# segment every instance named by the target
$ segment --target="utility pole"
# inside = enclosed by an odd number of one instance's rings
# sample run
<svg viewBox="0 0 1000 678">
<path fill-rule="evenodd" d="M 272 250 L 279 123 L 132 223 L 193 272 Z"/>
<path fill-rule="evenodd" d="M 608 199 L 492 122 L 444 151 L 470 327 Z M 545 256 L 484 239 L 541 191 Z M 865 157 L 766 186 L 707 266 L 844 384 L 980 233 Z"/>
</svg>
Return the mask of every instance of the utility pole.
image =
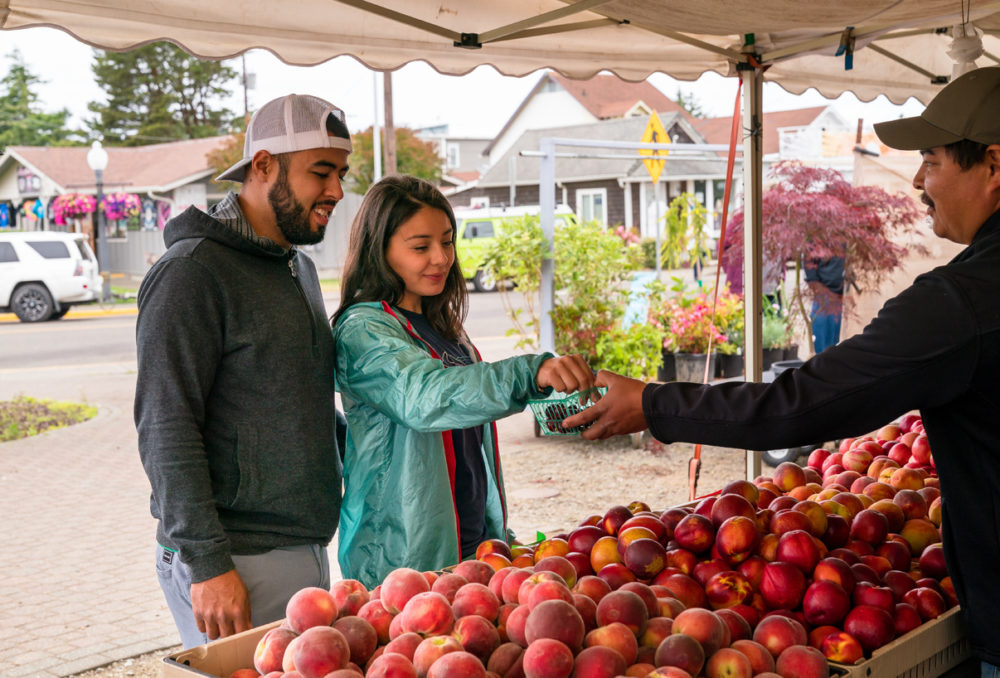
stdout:
<svg viewBox="0 0 1000 678">
<path fill-rule="evenodd" d="M 379 124 L 379 119 L 378 110 L 379 106 L 378 89 L 378 71 L 372 71 L 373 81 L 373 124 L 372 128 L 373 146 L 373 170 L 372 183 L 378 182 L 383 177 L 382 168 L 381 131 Z"/>
<path fill-rule="evenodd" d="M 242 72 L 243 99 L 244 107 L 244 114 L 246 117 L 249 113 L 248 100 L 248 88 L 246 64 L 245 53 L 241 54 Z"/>
<path fill-rule="evenodd" d="M 385 71 L 384 76 L 384 109 L 385 151 L 386 160 L 385 167 L 385 174 L 389 176 L 397 174 L 397 165 L 395 131 L 393 119 L 392 86 L 392 75 L 391 71 Z"/>
</svg>

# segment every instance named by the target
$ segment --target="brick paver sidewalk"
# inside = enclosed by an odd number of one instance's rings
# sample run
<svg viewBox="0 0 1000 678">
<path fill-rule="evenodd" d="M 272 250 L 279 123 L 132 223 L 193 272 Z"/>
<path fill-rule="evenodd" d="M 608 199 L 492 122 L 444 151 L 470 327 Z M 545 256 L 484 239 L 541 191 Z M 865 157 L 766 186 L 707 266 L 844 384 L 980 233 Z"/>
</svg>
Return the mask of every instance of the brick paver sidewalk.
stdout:
<svg viewBox="0 0 1000 678">
<path fill-rule="evenodd" d="M 137 456 L 131 404 L 135 378 L 134 364 L 106 365 L 86 369 L 20 372 L 16 368 L 0 370 L 0 400 L 20 394 L 59 400 L 86 401 L 99 405 L 99 416 L 85 423 L 1 445 L 0 453 L 0 565 L 0 618 L 7 641 L 0 649 L 0 674 L 7 676 L 61 676 L 178 643 L 178 637 L 156 581 L 153 566 L 154 522 L 149 513 L 149 486 Z"/>
</svg>

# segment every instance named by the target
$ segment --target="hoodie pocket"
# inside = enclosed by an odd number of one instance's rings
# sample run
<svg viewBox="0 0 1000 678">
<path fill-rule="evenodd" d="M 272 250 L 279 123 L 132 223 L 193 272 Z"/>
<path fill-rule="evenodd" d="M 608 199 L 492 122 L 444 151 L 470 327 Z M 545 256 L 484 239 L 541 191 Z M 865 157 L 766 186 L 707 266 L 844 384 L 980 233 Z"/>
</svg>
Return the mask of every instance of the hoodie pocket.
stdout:
<svg viewBox="0 0 1000 678">
<path fill-rule="evenodd" d="M 238 485 L 231 507 L 237 509 L 259 510 L 274 492 L 275 478 L 275 471 L 266 457 L 268 451 L 262 448 L 259 432 L 256 427 L 250 424 L 237 424 L 236 429 L 236 457 L 238 469 Z"/>
</svg>

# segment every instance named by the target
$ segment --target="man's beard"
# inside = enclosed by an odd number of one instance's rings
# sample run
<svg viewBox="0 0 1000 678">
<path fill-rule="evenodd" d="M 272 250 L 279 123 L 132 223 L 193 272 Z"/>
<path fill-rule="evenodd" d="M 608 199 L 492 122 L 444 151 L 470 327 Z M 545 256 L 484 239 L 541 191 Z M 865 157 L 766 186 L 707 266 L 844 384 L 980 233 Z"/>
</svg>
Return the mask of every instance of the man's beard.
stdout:
<svg viewBox="0 0 1000 678">
<path fill-rule="evenodd" d="M 278 228 L 287 240 L 294 245 L 307 245 L 321 242 L 325 234 L 326 224 L 314 231 L 311 226 L 309 216 L 310 212 L 298 201 L 292 193 L 287 178 L 287 172 L 285 166 L 279 165 L 279 174 L 275 183 L 268 193 L 269 202 L 274 212 Z M 330 205 L 331 212 L 334 205 Z"/>
</svg>

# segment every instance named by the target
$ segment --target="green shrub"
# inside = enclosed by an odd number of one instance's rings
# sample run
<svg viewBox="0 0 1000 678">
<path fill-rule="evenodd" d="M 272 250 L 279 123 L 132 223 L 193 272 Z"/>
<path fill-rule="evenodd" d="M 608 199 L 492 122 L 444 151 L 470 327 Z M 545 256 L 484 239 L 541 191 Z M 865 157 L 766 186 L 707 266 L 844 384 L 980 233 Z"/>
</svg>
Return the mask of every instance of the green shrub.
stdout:
<svg viewBox="0 0 1000 678">
<path fill-rule="evenodd" d="M 662 337 L 659 329 L 647 324 L 634 324 L 624 331 L 619 327 L 603 332 L 596 337 L 595 351 L 596 355 L 594 369 L 604 369 L 637 379 L 649 379 L 655 376 L 662 361 Z"/>
<path fill-rule="evenodd" d="M 97 415 L 97 408 L 83 404 L 42 400 L 22 396 L 18 396 L 12 400 L 0 402 L 0 442 L 8 441 L 32 436 L 50 429 L 64 427 L 90 419 Z"/>
<path fill-rule="evenodd" d="M 599 337 L 620 327 L 629 294 L 627 282 L 642 265 L 642 248 L 625 244 L 622 238 L 594 223 L 567 222 L 555 230 L 554 282 L 556 298 L 552 314 L 555 348 L 560 354 L 579 353 L 595 368 L 602 366 L 596 349 Z M 512 332 L 521 335 L 516 346 L 533 348 L 538 346 L 539 321 L 537 307 L 541 275 L 541 263 L 547 248 L 538 217 L 524 217 L 505 226 L 485 254 L 483 265 L 499 280 L 506 280 L 515 286 L 500 285 L 502 304 L 515 326 Z M 514 289 L 523 297 L 524 313 L 514 307 L 511 298 Z"/>
</svg>

